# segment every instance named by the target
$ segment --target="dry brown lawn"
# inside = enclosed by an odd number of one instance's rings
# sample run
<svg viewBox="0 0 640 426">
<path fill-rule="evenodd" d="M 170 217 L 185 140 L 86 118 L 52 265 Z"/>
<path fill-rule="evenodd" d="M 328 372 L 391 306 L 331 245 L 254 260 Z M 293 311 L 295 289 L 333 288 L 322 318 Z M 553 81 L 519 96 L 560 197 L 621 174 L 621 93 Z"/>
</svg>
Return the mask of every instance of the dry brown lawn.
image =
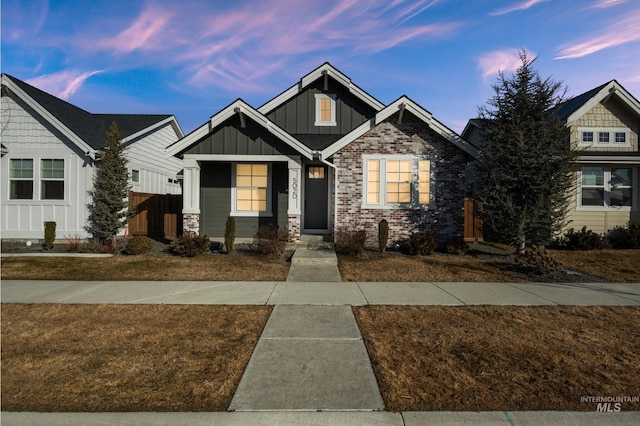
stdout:
<svg viewBox="0 0 640 426">
<path fill-rule="evenodd" d="M 562 410 L 595 411 L 597 403 L 581 403 L 581 396 L 640 396 L 640 307 L 499 307 L 365 306 L 353 308 L 368 350 L 387 410 L 397 411 L 450 410 L 456 411 L 513 410 Z M 622 411 L 640 410 L 640 404 L 622 404 Z"/>
<path fill-rule="evenodd" d="M 1 404 L 4 411 L 215 411 L 226 410 L 272 308 L 261 306 L 90 305 L 36 305 L 2 304 L 2 365 Z"/>
<path fill-rule="evenodd" d="M 550 250 L 552 254 L 557 256 L 559 260 L 569 268 L 584 273 L 605 278 L 609 281 L 614 282 L 633 282 L 640 283 L 640 250 L 620 250 L 604 249 L 606 250 L 574 251 Z"/>
<path fill-rule="evenodd" d="M 200 281 L 286 281 L 289 265 L 284 258 L 279 258 L 245 254 L 223 255 L 204 255 L 192 258 L 185 258 L 163 254 L 148 254 L 136 256 L 116 256 L 112 258 L 40 257 L 8 257 L 2 259 L 2 279 L 73 280 L 106 280 L 113 281 L 136 280 L 158 280 L 177 281 L 181 280 Z"/>
<path fill-rule="evenodd" d="M 519 268 L 515 261 L 515 255 L 452 255 L 437 252 L 430 256 L 408 256 L 393 252 L 385 253 L 369 252 L 363 257 L 338 256 L 339 267 L 343 281 L 366 281 L 413 282 L 426 281 L 445 282 L 449 281 L 484 282 L 567 281 L 640 282 L 640 256 L 640 250 L 613 250 L 571 251 L 549 250 L 550 254 L 557 256 L 564 263 L 564 268 L 579 272 L 587 275 L 577 276 L 567 275 L 561 272 L 550 276 L 533 275 Z"/>
</svg>

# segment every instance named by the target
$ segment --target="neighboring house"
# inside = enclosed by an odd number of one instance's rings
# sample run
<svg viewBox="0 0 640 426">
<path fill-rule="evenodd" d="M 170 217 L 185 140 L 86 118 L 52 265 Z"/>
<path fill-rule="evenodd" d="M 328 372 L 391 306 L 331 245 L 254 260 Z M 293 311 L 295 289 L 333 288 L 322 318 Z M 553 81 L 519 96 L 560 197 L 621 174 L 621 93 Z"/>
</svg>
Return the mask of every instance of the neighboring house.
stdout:
<svg viewBox="0 0 640 426">
<path fill-rule="evenodd" d="M 55 221 L 57 225 L 56 234 L 58 238 L 77 236 L 88 237 L 85 227 L 88 219 L 87 205 L 92 201 L 89 192 L 92 188 L 95 162 L 105 139 L 108 128 L 115 120 L 127 147 L 125 151 L 130 172 L 130 181 L 133 191 L 161 194 L 180 194 L 181 188 L 176 176 L 182 167 L 180 160 L 165 154 L 165 148 L 184 136 L 174 116 L 168 115 L 92 114 L 27 84 L 19 79 L 2 74 L 2 102 L 1 215 L 0 231 L 3 238 L 24 239 L 41 239 L 44 234 L 44 221 Z"/>
<path fill-rule="evenodd" d="M 638 140 L 640 125 L 640 103 L 623 87 L 617 81 L 613 80 L 568 100 L 561 105 L 557 113 L 570 129 L 570 145 L 580 151 L 576 180 L 577 186 L 576 196 L 570 207 L 567 228 L 580 229 L 584 226 L 598 233 L 604 233 L 614 227 L 627 225 L 640 222 L 640 214 L 638 206 L 640 195 L 638 177 L 640 169 L 640 154 Z M 480 129 L 482 124 L 480 119 L 470 120 L 462 134 L 464 138 L 474 145 L 479 147 L 483 145 Z"/>
<path fill-rule="evenodd" d="M 463 228 L 464 169 L 476 151 L 454 132 L 432 117 L 431 113 L 404 95 L 386 106 L 364 91 L 333 66 L 326 63 L 304 76 L 297 83 L 257 109 L 238 99 L 216 114 L 200 127 L 168 149 L 168 153 L 182 158 L 184 170 L 183 224 L 185 231 L 194 231 L 218 239 L 223 237 L 228 215 L 235 216 L 237 237 L 249 238 L 254 236 L 259 226 L 271 224 L 287 230 L 290 241 L 299 241 L 303 233 L 323 234 L 364 229 L 376 235 L 379 221 L 384 218 L 390 224 L 390 241 L 406 238 L 413 230 L 430 231 L 442 242 L 449 237 L 462 236 Z"/>
</svg>

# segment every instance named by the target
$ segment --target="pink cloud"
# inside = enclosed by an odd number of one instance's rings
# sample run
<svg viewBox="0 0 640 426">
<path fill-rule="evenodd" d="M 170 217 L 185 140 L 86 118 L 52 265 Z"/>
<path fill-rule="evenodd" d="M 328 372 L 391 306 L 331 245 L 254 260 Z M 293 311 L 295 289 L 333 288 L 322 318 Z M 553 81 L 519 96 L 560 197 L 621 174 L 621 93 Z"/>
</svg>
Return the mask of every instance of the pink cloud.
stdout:
<svg viewBox="0 0 640 426">
<path fill-rule="evenodd" d="M 44 91 L 52 94 L 65 100 L 69 99 L 82 85 L 88 78 L 103 71 L 98 70 L 94 71 L 81 73 L 81 72 L 69 70 L 65 70 L 57 73 L 45 75 L 27 80 L 26 82 Z"/>
<path fill-rule="evenodd" d="M 592 6 L 595 8 L 606 8 L 618 5 L 626 2 L 626 0 L 599 0 Z"/>
<path fill-rule="evenodd" d="M 597 52 L 601 50 L 617 46 L 628 43 L 640 41 L 640 32 L 638 27 L 638 23 L 640 19 L 640 10 L 636 10 L 623 18 L 615 21 L 600 31 L 593 31 L 596 35 L 583 41 L 565 44 L 561 49 L 555 59 L 569 59 L 583 57 Z"/>
<path fill-rule="evenodd" d="M 493 75 L 497 75 L 501 72 L 510 71 L 514 71 L 523 64 L 519 55 L 519 51 L 515 49 L 506 49 L 508 50 L 490 52 L 485 54 L 478 59 L 478 63 L 481 70 L 483 78 L 487 78 Z M 530 56 L 535 57 L 535 54 Z"/>
<path fill-rule="evenodd" d="M 107 49 L 127 53 L 138 49 L 145 50 L 161 48 L 162 44 L 158 37 L 169 21 L 171 17 L 170 13 L 164 10 L 154 7 L 147 7 L 133 23 L 126 29 L 114 37 L 105 39 L 98 42 L 98 46 Z"/>
<path fill-rule="evenodd" d="M 490 13 L 491 16 L 495 16 L 507 14 L 515 11 L 524 10 L 528 9 L 537 4 L 548 1 L 550 0 L 527 0 L 525 1 Z"/>
</svg>

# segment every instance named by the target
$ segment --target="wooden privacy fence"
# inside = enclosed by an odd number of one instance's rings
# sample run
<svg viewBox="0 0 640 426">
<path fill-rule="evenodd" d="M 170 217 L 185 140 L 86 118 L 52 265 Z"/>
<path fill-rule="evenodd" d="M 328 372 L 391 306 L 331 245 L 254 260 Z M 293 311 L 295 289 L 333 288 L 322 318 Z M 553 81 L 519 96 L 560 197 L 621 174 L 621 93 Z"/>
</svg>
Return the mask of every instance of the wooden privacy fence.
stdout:
<svg viewBox="0 0 640 426">
<path fill-rule="evenodd" d="M 182 195 L 166 195 L 132 192 L 129 193 L 129 200 L 132 207 L 135 211 L 134 217 L 129 220 L 129 234 L 134 235 L 158 236 L 174 238 L 182 233 Z"/>
<path fill-rule="evenodd" d="M 482 211 L 482 204 L 478 201 L 468 198 L 464 198 L 464 240 L 468 242 L 474 242 L 483 241 L 482 228 L 482 221 L 478 213 Z"/>
</svg>

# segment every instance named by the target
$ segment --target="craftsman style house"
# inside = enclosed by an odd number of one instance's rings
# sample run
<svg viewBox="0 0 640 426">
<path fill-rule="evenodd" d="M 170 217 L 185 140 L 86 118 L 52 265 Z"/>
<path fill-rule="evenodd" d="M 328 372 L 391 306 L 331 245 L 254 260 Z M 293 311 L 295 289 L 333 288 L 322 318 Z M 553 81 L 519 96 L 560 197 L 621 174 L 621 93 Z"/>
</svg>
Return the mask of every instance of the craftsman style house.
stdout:
<svg viewBox="0 0 640 426">
<path fill-rule="evenodd" d="M 623 226 L 640 222 L 640 214 L 638 206 L 640 195 L 638 176 L 640 169 L 640 155 L 638 139 L 640 127 L 640 103 L 623 87 L 617 81 L 613 80 L 568 100 L 561 105 L 557 113 L 570 129 L 570 145 L 580 151 L 576 181 L 577 192 L 569 211 L 567 228 L 580 229 L 584 227 L 598 233 L 604 233 L 616 226 Z M 463 133 L 463 137 L 474 145 L 479 147 L 483 144 L 480 129 L 481 121 L 471 119 Z"/>
<path fill-rule="evenodd" d="M 38 89 L 14 77 L 2 74 L 2 109 L 1 186 L 0 196 L 2 208 L 0 230 L 3 239 L 41 239 L 44 234 L 44 221 L 55 221 L 57 237 L 88 237 L 85 227 L 88 219 L 89 192 L 92 187 L 95 163 L 105 139 L 105 134 L 112 122 L 117 123 L 125 144 L 132 190 L 139 192 L 161 194 L 180 194 L 181 188 L 176 177 L 182 167 L 180 160 L 165 154 L 166 147 L 184 136 L 173 115 L 92 114 Z"/>
<path fill-rule="evenodd" d="M 302 78 L 294 85 L 257 109 L 239 99 L 214 115 L 203 125 L 167 149 L 167 153 L 183 159 L 184 172 L 183 201 L 183 230 L 205 234 L 215 239 L 223 238 L 226 218 L 234 215 L 236 222 L 236 237 L 253 238 L 259 226 L 271 224 L 287 230 L 290 241 L 299 241 L 303 233 L 325 234 L 363 229 L 373 233 L 383 217 L 390 223 L 390 241 L 404 238 L 416 230 L 432 232 L 440 241 L 463 234 L 464 169 L 475 154 L 474 148 L 432 116 L 430 112 L 404 95 L 386 106 L 353 83 L 348 77 L 327 62 Z"/>
</svg>

